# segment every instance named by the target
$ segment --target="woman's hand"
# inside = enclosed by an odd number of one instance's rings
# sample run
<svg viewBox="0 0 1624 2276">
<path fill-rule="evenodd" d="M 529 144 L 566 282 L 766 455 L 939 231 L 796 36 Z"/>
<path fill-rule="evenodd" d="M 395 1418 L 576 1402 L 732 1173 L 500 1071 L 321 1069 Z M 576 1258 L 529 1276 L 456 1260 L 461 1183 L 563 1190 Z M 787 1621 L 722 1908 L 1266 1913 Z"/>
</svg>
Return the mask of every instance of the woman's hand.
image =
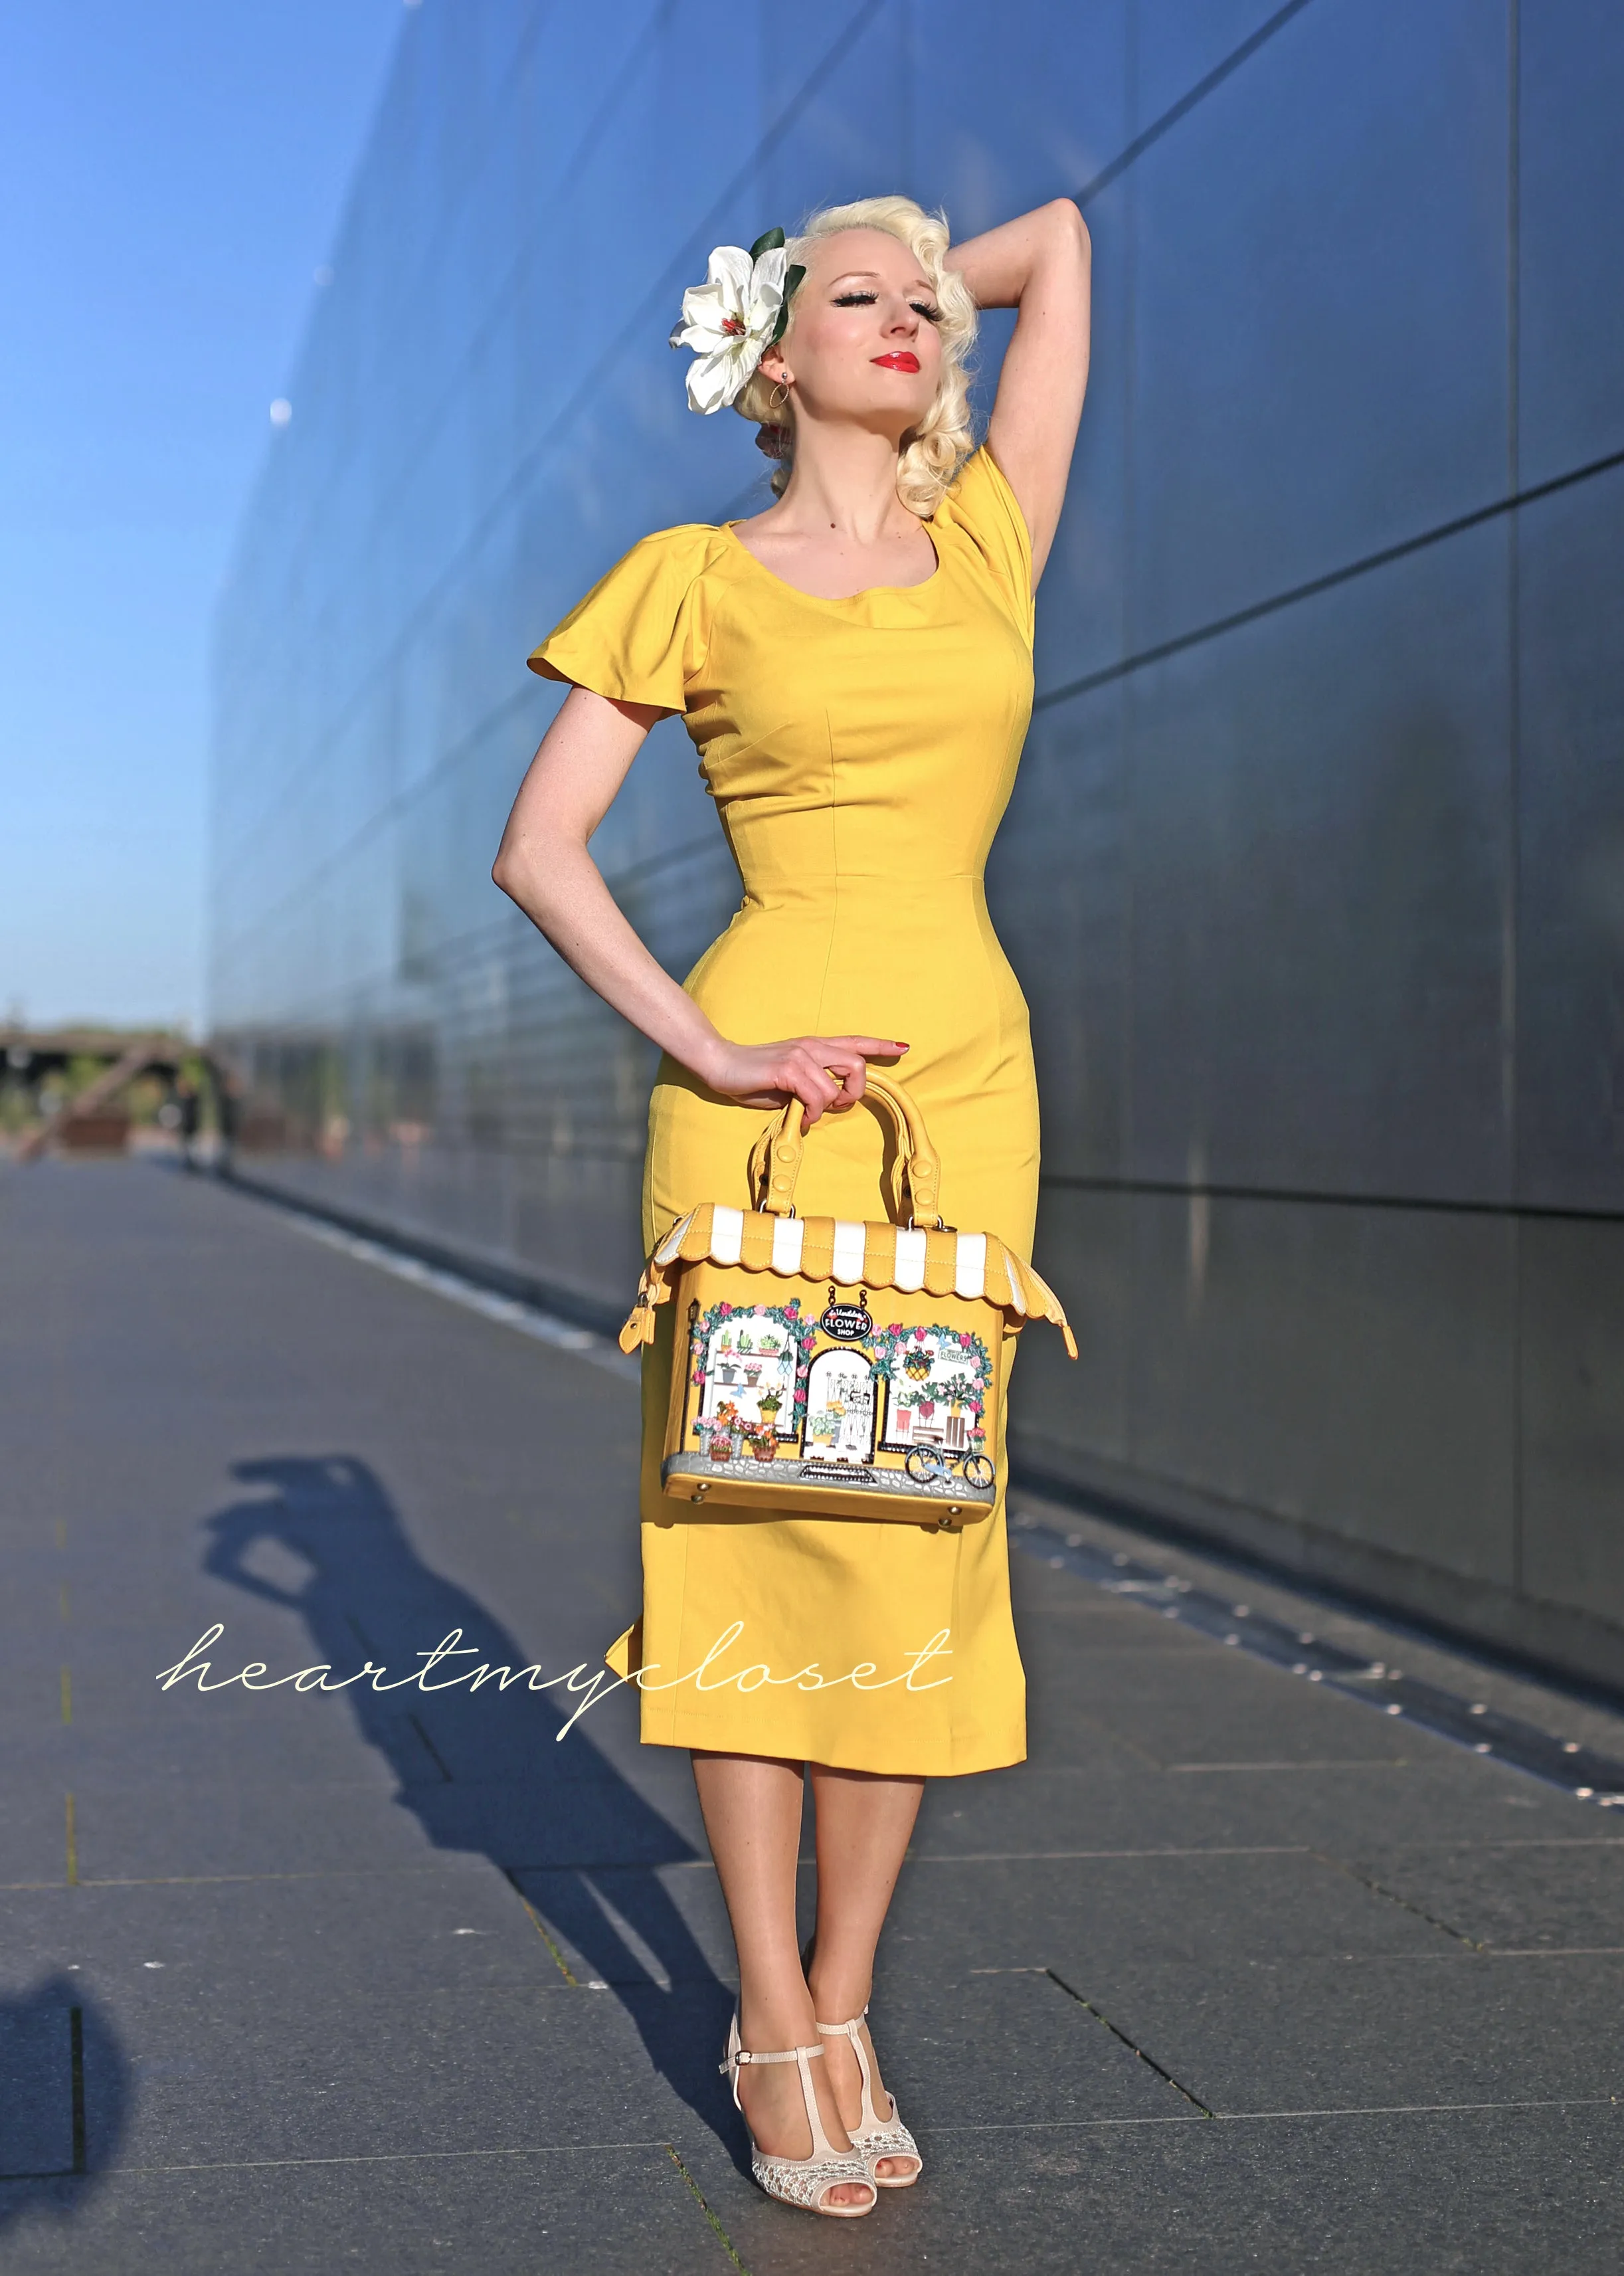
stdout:
<svg viewBox="0 0 1624 2276">
<path fill-rule="evenodd" d="M 720 1037 L 694 1070 L 711 1089 L 751 1107 L 781 1108 L 792 1096 L 800 1098 L 808 1127 L 825 1111 L 845 1111 L 862 1096 L 866 1085 L 867 1062 L 871 1058 L 894 1059 L 907 1052 L 907 1043 L 863 1036 L 805 1036 L 760 1045 L 738 1044 Z"/>
<path fill-rule="evenodd" d="M 494 881 L 525 912 L 582 979 L 643 1034 L 713 1091 L 753 1106 L 782 1107 L 792 1095 L 801 1099 L 808 1125 L 827 1111 L 845 1111 L 862 1096 L 869 1058 L 894 1059 L 907 1051 L 907 1044 L 868 1036 L 803 1036 L 763 1045 L 738 1044 L 719 1035 L 706 1013 L 656 962 L 612 899 L 588 850 L 588 839 L 605 813 L 659 710 L 573 688 L 566 698 L 521 785 L 493 869 Z"/>
</svg>

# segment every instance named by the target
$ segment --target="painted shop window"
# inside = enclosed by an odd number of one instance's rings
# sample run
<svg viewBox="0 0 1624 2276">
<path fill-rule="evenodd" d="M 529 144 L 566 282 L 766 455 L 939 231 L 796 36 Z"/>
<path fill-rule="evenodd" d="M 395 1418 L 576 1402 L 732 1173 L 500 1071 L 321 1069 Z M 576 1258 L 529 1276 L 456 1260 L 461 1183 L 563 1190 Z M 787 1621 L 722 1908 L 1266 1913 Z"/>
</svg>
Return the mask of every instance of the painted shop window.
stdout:
<svg viewBox="0 0 1624 2276">
<path fill-rule="evenodd" d="M 741 1438 L 766 1436 L 783 1440 L 795 1439 L 805 1392 L 797 1383 L 806 1329 L 797 1306 L 743 1308 L 723 1304 L 711 1308 L 695 1325 L 694 1335 L 694 1382 L 701 1392 L 695 1430 L 716 1422 Z"/>
<path fill-rule="evenodd" d="M 985 1450 L 986 1406 L 990 1377 L 990 1356 L 980 1337 L 938 1324 L 908 1329 L 894 1324 L 877 1336 L 877 1367 L 887 1383 L 884 1445 L 890 1449 L 930 1448 L 951 1458 Z"/>
<path fill-rule="evenodd" d="M 877 1385 L 872 1362 L 861 1350 L 836 1347 L 825 1350 L 812 1362 L 808 1378 L 806 1422 L 807 1455 L 837 1462 L 867 1465 L 872 1460 L 875 1445 Z"/>
</svg>

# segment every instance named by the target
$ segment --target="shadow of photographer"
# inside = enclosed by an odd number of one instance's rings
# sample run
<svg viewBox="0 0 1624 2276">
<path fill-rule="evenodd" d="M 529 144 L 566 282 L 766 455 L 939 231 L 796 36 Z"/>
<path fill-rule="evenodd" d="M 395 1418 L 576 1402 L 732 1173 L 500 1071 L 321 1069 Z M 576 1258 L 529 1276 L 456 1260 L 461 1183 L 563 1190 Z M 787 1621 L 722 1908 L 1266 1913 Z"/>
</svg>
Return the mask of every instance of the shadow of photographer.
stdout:
<svg viewBox="0 0 1624 2276">
<path fill-rule="evenodd" d="M 308 1627 L 316 1659 L 343 1679 L 368 1659 L 394 1680 L 422 1667 L 430 1650 L 454 1630 L 465 1656 L 440 1660 L 424 1690 L 353 1682 L 343 1693 L 363 1738 L 387 1760 L 398 1781 L 397 1801 L 413 1812 L 437 1848 L 484 1854 L 534 1910 L 566 1976 L 580 1981 L 554 1939 L 573 1949 L 594 1983 L 615 1993 L 635 2024 L 651 2063 L 702 2120 L 733 2148 L 732 2111 L 716 2065 L 734 1997 L 716 1974 L 656 1869 L 696 1859 L 694 1846 L 618 1772 L 578 1721 L 558 1740 L 585 1694 L 498 1687 L 433 1688 L 463 1669 L 527 1669 L 531 1658 L 483 1604 L 420 1559 L 389 1496 L 368 1464 L 353 1457 L 282 1457 L 238 1462 L 231 1474 L 254 1491 L 208 1520 L 207 1571 L 254 1596 L 298 1613 Z M 253 1568 L 255 1556 L 283 1569 L 278 1580 Z M 301 1577 L 288 1578 L 290 1555 L 305 1567 Z"/>
</svg>

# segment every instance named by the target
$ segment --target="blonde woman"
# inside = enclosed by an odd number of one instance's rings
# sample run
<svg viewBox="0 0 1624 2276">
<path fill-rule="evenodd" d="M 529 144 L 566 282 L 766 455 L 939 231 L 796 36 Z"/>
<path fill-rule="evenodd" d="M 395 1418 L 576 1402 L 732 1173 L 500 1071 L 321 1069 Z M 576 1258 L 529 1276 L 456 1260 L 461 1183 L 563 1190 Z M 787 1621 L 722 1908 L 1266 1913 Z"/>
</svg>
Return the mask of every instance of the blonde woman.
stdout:
<svg viewBox="0 0 1624 2276">
<path fill-rule="evenodd" d="M 1029 1257 L 1038 1170 L 1038 1119 L 1026 1005 L 988 919 L 982 870 L 1012 786 L 1031 709 L 1033 596 L 1058 525 L 1085 388 L 1089 351 L 1089 241 L 1075 205 L 1060 200 L 950 249 L 945 223 L 897 196 L 821 211 L 794 240 L 717 250 L 673 340 L 696 351 L 687 383 L 694 409 L 737 408 L 778 464 L 775 505 L 748 520 L 663 530 L 640 542 L 533 654 L 532 667 L 572 686 L 520 790 L 493 875 L 579 975 L 664 1052 L 650 1108 L 642 1233 L 646 1250 L 700 1200 L 750 1206 L 746 1162 L 769 1109 L 802 1101 L 818 1211 L 859 1220 L 877 1215 L 884 1130 L 861 1097 L 869 1060 L 902 1073 L 941 1154 L 945 1219 L 992 1229 Z M 1011 1616 L 1004 1513 L 957 1532 L 892 1522 L 717 1512 L 692 1520 L 659 1490 L 673 1306 L 645 1359 L 642 1618 L 609 1655 L 623 1674 L 643 1673 L 642 1740 L 687 1747 L 734 1935 L 741 1989 L 727 2064 L 768 2193 L 829 2215 L 854 2218 L 921 2174 L 919 2151 L 884 2088 L 865 2018 L 877 1944 L 928 1776 L 977 1772 L 1025 1757 L 1024 1680 Z M 652 724 L 683 713 L 745 884 L 740 911 L 680 987 L 621 915 L 588 849 Z M 985 444 L 973 447 L 965 377 L 979 307 L 1017 310 Z M 796 1867 L 806 1777 L 816 1809 L 816 1923 L 808 1967 L 796 1948 Z M 753 1689 L 678 1681 L 738 1621 L 740 1649 L 775 1679 Z M 906 1682 L 910 1657 L 945 1633 L 946 1649 Z M 813 1665 L 829 1680 L 867 1666 L 869 1682 L 789 1680 Z"/>
</svg>

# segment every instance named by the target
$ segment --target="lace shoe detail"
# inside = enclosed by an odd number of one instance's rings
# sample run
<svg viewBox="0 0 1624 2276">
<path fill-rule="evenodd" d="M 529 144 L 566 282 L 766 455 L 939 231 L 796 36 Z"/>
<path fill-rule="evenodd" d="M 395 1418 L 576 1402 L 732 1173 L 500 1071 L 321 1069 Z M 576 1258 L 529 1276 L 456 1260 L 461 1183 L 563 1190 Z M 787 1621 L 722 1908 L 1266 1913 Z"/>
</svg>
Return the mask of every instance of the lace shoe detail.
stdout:
<svg viewBox="0 0 1624 2276">
<path fill-rule="evenodd" d="M 908 2157 L 921 2163 L 918 2146 L 909 2128 L 896 2117 L 893 2098 L 893 2120 L 872 2129 L 861 2128 L 851 2135 L 854 2148 L 859 2149 L 872 2178 L 881 2186 L 907 2186 L 918 2174 L 906 2177 L 880 2177 L 871 2170 L 881 2159 L 896 2157 Z"/>
<path fill-rule="evenodd" d="M 844 2037 L 851 2043 L 859 2065 L 862 2098 L 861 2120 L 859 2127 L 848 2128 L 849 2137 L 863 2159 L 867 2174 L 877 2188 L 904 2188 L 913 2186 L 922 2170 L 922 2158 L 910 2130 L 901 2122 L 895 2096 L 888 2096 L 890 2113 L 888 2119 L 880 2120 L 873 2100 L 873 2072 L 861 2033 L 869 2011 L 866 2007 L 861 2014 L 839 2024 L 816 2024 L 822 2037 Z M 883 2159 L 903 2157 L 914 2160 L 914 2171 L 901 2175 L 882 2175 L 875 2169 Z"/>
<path fill-rule="evenodd" d="M 805 2158 L 792 2158 L 763 2152 L 751 2136 L 753 2177 L 767 2195 L 830 2218 L 865 2217 L 877 2205 L 878 2186 L 861 2153 L 854 2148 L 844 2152 L 834 2150 L 823 2126 L 812 2085 L 809 2062 L 824 2055 L 822 2045 L 770 2052 L 746 2051 L 740 2045 L 737 2014 L 731 2023 L 726 2055 L 719 2069 L 730 2077 L 735 2106 L 740 2109 L 738 2071 L 747 2064 L 795 2062 L 798 2067 L 804 2107 L 811 2135 L 812 2152 Z M 867 2204 L 835 2204 L 824 2202 L 829 2191 L 839 2185 L 865 2189 L 869 2194 Z"/>
<path fill-rule="evenodd" d="M 787 2159 L 770 2156 L 752 2147 L 752 2174 L 766 2194 L 786 2203 L 820 2212 L 825 2210 L 820 2202 L 826 2190 L 839 2185 L 875 2186 L 861 2154 L 834 2153 L 828 2158 Z M 873 2208 L 854 2206 L 829 2209 L 847 2213 L 859 2213 Z"/>
</svg>

